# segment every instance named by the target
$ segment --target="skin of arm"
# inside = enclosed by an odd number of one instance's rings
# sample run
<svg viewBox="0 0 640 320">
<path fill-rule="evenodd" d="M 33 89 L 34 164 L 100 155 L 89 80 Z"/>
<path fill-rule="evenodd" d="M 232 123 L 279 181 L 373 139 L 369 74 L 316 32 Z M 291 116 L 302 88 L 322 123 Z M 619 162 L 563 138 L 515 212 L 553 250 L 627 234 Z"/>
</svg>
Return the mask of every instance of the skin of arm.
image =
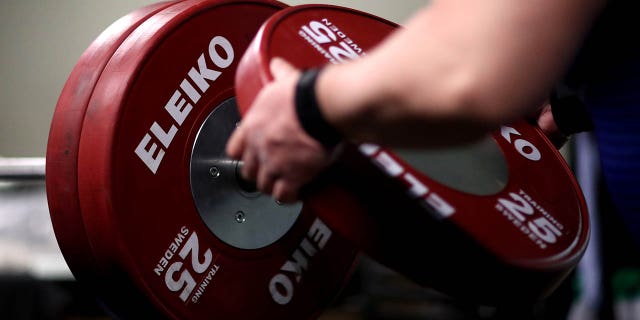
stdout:
<svg viewBox="0 0 640 320">
<path fill-rule="evenodd" d="M 506 0 L 489 1 L 443 0 L 434 2 L 419 12 L 402 28 L 365 58 L 350 64 L 329 66 L 318 80 L 317 94 L 324 116 L 350 140 L 372 142 L 395 147 L 436 147 L 469 142 L 482 137 L 484 133 L 536 109 L 547 99 L 552 86 L 563 74 L 604 3 L 600 0 L 588 1 L 573 0 L 559 1 L 538 0 L 522 2 Z"/>
<path fill-rule="evenodd" d="M 507 122 L 523 116 L 542 105 L 555 81 L 563 74 L 605 0 L 538 0 L 526 1 L 500 0 L 484 1 L 462 0 L 436 0 L 421 10 L 401 28 L 366 56 L 353 62 L 325 67 L 316 83 L 316 94 L 323 116 L 348 140 L 355 142 L 370 142 L 392 147 L 435 148 L 472 142 L 483 137 L 490 131 Z M 301 73 L 280 59 L 274 59 L 271 64 L 274 81 L 263 88 L 227 144 L 227 152 L 230 157 L 244 160 L 242 174 L 246 180 L 254 180 L 259 190 L 285 202 L 296 201 L 300 187 L 311 181 L 330 161 L 332 153 L 306 134 L 297 121 L 294 105 L 294 87 Z"/>
</svg>

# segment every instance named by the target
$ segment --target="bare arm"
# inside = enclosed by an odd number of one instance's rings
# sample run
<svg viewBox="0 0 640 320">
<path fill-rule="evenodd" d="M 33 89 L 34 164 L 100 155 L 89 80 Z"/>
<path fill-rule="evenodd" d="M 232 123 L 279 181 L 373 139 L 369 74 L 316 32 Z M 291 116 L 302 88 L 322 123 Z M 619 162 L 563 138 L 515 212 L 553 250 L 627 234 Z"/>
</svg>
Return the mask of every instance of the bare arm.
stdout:
<svg viewBox="0 0 640 320">
<path fill-rule="evenodd" d="M 327 119 L 351 140 L 381 143 L 390 146 L 430 147 L 463 143 L 479 138 L 488 131 L 541 105 L 555 80 L 562 75 L 593 20 L 603 5 L 604 0 L 539 0 L 525 1 L 503 0 L 485 1 L 463 0 L 434 0 L 431 5 L 420 11 L 400 30 L 365 58 L 353 63 L 328 67 L 320 77 L 317 87 L 319 102 Z"/>
<path fill-rule="evenodd" d="M 482 137 L 490 130 L 510 120 L 520 117 L 541 105 L 546 98 L 554 81 L 562 74 L 593 20 L 605 0 L 434 0 L 430 6 L 420 12 L 401 29 L 366 57 L 354 62 L 326 67 L 315 86 L 322 113 L 349 140 L 380 143 L 392 147 L 434 147 L 466 143 Z M 300 187 L 310 181 L 330 163 L 331 153 L 304 131 L 297 120 L 294 105 L 294 88 L 301 74 L 283 61 L 275 59 L 270 63 L 275 79 L 261 90 L 250 109 L 228 142 L 227 151 L 230 156 L 245 161 L 242 173 L 245 179 L 255 180 L 258 189 L 283 201 L 295 201 Z"/>
</svg>

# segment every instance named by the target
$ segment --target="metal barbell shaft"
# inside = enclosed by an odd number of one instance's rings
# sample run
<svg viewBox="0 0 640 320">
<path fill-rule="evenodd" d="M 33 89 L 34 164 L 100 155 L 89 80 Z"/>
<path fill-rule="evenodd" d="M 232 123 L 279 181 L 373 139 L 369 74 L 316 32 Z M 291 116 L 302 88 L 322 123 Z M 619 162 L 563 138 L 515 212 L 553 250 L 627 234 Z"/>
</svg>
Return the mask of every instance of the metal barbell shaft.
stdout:
<svg viewBox="0 0 640 320">
<path fill-rule="evenodd" d="M 27 157 L 21 158 L 17 157 L 11 158 L 6 158 L 0 157 L 0 181 L 8 181 L 45 180 L 45 167 L 46 159 L 37 157 Z M 222 167 L 230 166 L 235 168 L 237 166 L 236 170 L 240 170 L 244 162 L 230 159 L 216 159 L 212 161 L 212 165 Z M 248 185 L 252 183 L 243 181 Z"/>
<path fill-rule="evenodd" d="M 4 158 L 0 157 L 0 181 L 20 181 L 43 180 L 45 179 L 45 158 L 29 157 L 31 158 Z"/>
<path fill-rule="evenodd" d="M 236 160 L 228 158 L 219 158 L 217 159 L 211 159 L 209 163 L 210 167 L 209 174 L 216 177 L 223 173 L 229 174 L 233 174 L 239 186 L 244 190 L 248 192 L 256 192 L 257 190 L 256 186 L 254 181 L 250 181 L 246 180 L 242 177 L 240 173 L 244 164 L 244 162 L 240 160 Z"/>
</svg>

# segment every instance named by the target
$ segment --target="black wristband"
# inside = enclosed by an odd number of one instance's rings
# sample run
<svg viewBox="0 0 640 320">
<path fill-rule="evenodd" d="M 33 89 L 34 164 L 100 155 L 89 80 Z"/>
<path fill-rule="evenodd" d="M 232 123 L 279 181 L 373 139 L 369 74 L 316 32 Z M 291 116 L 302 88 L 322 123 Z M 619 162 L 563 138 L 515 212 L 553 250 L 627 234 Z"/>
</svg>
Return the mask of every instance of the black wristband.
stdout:
<svg viewBox="0 0 640 320">
<path fill-rule="evenodd" d="M 321 111 L 316 96 L 315 85 L 321 70 L 322 69 L 308 69 L 303 72 L 296 86 L 295 95 L 295 105 L 298 121 L 307 134 L 319 142 L 327 149 L 335 147 L 342 140 L 342 136 L 332 125 L 328 123 Z"/>
</svg>

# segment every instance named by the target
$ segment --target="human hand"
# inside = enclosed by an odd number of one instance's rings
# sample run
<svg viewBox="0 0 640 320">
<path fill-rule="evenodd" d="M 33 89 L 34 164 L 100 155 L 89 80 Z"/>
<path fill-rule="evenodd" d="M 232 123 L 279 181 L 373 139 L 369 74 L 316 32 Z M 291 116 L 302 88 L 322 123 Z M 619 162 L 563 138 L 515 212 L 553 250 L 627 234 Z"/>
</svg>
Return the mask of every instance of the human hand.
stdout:
<svg viewBox="0 0 640 320">
<path fill-rule="evenodd" d="M 550 103 L 546 103 L 539 111 L 536 121 L 538 126 L 557 149 L 561 149 L 568 140 L 568 137 L 561 132 L 559 128 L 554 119 Z"/>
<path fill-rule="evenodd" d="M 244 163 L 241 172 L 244 179 L 255 182 L 258 190 L 273 197 L 282 202 L 292 202 L 297 200 L 300 188 L 309 182 L 330 163 L 331 155 L 320 143 L 308 135 L 301 126 L 298 121 L 294 104 L 294 90 L 301 73 L 291 65 L 281 58 L 274 58 L 271 62 L 270 67 L 274 80 L 265 86 L 259 93 L 238 127 L 228 141 L 226 151 L 229 156 L 236 159 L 241 159 Z"/>
<path fill-rule="evenodd" d="M 559 149 L 567 142 L 570 135 L 581 132 L 594 130 L 594 126 L 589 113 L 581 97 L 570 90 L 562 87 L 558 87 L 551 96 L 549 101 L 544 104 L 538 111 L 535 117 L 535 121 L 552 143 Z"/>
</svg>

